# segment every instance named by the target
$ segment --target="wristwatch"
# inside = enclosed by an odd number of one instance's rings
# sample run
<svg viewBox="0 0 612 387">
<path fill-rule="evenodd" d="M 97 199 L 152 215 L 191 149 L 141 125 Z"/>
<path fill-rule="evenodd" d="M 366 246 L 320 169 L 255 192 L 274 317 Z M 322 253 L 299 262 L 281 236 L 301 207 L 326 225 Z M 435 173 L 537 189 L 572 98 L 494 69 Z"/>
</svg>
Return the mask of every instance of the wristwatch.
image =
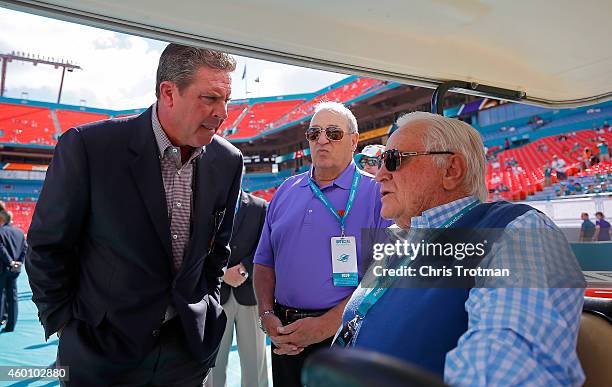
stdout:
<svg viewBox="0 0 612 387">
<path fill-rule="evenodd" d="M 274 311 L 272 310 L 267 310 L 259 314 L 258 322 L 259 328 L 267 335 L 269 335 L 265 328 L 265 327 L 263 324 L 262 318 L 268 315 L 274 315 Z"/>
</svg>

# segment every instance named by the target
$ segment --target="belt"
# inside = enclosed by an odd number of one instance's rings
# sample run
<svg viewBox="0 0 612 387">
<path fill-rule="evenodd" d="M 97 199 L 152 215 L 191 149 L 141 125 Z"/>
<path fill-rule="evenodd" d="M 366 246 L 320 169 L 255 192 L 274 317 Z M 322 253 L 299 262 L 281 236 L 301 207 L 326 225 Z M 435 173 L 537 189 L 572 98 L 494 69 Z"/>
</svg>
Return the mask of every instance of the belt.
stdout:
<svg viewBox="0 0 612 387">
<path fill-rule="evenodd" d="M 311 310 L 305 309 L 301 309 L 286 307 L 282 305 L 275 303 L 274 307 L 274 311 L 276 315 L 281 321 L 284 325 L 292 323 L 300 319 L 311 317 L 318 317 L 329 311 L 329 309 Z"/>
</svg>

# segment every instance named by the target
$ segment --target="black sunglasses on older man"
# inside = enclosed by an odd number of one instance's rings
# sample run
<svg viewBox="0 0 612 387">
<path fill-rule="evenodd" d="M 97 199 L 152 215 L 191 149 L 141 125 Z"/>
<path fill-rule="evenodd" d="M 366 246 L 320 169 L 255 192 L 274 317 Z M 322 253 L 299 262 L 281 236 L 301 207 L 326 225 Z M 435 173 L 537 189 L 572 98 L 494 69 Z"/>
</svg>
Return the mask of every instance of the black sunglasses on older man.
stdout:
<svg viewBox="0 0 612 387">
<path fill-rule="evenodd" d="M 444 154 L 453 155 L 455 152 L 447 151 L 441 151 L 419 152 L 411 151 L 405 152 L 401 152 L 396 149 L 392 149 L 384 152 L 382 154 L 379 158 L 379 168 L 384 164 L 386 169 L 390 172 L 396 171 L 400 168 L 402 160 L 407 158 L 424 155 L 435 155 Z"/>
<path fill-rule="evenodd" d="M 308 141 L 318 141 L 320 135 L 322 131 L 325 131 L 325 134 L 328 140 L 333 141 L 340 141 L 344 136 L 345 132 L 341 128 L 334 126 L 330 126 L 324 129 L 319 127 L 310 127 L 305 131 L 305 135 Z"/>
</svg>

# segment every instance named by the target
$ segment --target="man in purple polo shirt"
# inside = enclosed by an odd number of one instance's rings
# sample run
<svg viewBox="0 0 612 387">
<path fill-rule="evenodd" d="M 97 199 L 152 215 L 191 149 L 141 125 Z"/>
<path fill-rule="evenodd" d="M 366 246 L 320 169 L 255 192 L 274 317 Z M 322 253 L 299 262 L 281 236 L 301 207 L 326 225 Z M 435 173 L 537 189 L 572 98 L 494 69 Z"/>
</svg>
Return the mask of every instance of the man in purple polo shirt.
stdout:
<svg viewBox="0 0 612 387">
<path fill-rule="evenodd" d="M 359 280 L 358 274 L 369 264 L 360 260 L 360 237 L 362 228 L 386 228 L 391 223 L 380 217 L 380 190 L 372 177 L 357 169 L 352 159 L 358 140 L 357 122 L 352 112 L 340 103 L 327 102 L 318 105 L 306 134 L 309 143 L 313 165 L 310 171 L 287 179 L 279 188 L 270 204 L 255 258 L 254 281 L 262 329 L 270 336 L 273 343 L 272 366 L 274 386 L 300 386 L 301 368 L 307 356 L 321 347 L 327 347 L 340 324 L 343 309 Z"/>
</svg>

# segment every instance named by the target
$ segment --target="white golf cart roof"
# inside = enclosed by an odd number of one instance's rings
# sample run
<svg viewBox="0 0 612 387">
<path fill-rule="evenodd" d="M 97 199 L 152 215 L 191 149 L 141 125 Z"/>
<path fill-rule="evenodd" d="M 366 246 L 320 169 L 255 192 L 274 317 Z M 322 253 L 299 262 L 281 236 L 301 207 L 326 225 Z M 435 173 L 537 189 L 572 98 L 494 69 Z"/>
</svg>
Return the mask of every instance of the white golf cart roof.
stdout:
<svg viewBox="0 0 612 387">
<path fill-rule="evenodd" d="M 612 99 L 612 0 L 572 1 L 546 0 L 400 0 L 303 1 L 271 0 L 254 1 L 152 0 L 68 0 L 22 1 L 0 0 L 0 6 L 104 28 L 163 40 L 224 49 L 235 54 L 334 71 L 391 80 L 419 86 L 435 87 L 448 80 L 462 81 L 473 94 L 496 95 L 476 86 L 485 85 L 510 91 L 509 98 L 532 104 L 562 107 L 583 105 Z"/>
</svg>

